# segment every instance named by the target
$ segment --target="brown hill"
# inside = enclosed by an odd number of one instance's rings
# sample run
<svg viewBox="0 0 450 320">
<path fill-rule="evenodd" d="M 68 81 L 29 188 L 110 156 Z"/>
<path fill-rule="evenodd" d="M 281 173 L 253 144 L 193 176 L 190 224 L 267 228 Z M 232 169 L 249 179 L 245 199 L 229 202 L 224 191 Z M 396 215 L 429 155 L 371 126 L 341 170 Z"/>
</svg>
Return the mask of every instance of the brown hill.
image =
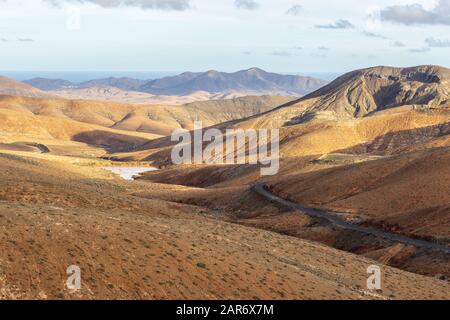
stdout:
<svg viewBox="0 0 450 320">
<path fill-rule="evenodd" d="M 0 142 L 12 142 L 21 141 L 34 142 L 55 141 L 60 139 L 64 141 L 80 141 L 88 144 L 125 147 L 125 140 L 130 142 L 129 148 L 158 137 L 171 134 L 173 130 L 180 128 L 190 129 L 196 119 L 203 120 L 205 127 L 221 122 L 236 119 L 264 111 L 291 99 L 287 97 L 247 97 L 221 101 L 214 101 L 178 106 L 151 105 L 145 106 L 97 101 L 29 98 L 25 97 L 0 96 L 0 110 L 3 120 L 0 124 L 2 131 L 0 135 Z"/>
<path fill-rule="evenodd" d="M 84 123 L 67 118 L 62 118 L 56 119 L 50 116 L 36 115 L 28 111 L 0 109 L 0 142 L 9 144 L 17 142 L 38 143 L 45 145 L 66 145 L 68 149 L 80 147 L 76 142 L 80 142 L 89 145 L 103 147 L 109 150 L 127 150 L 132 147 L 140 145 L 160 136 L 147 133 L 123 131 L 104 127 L 99 125 Z"/>
<path fill-rule="evenodd" d="M 180 105 L 199 101 L 230 99 L 252 95 L 246 92 L 232 92 L 224 94 L 220 93 L 211 93 L 203 91 L 199 91 L 188 95 L 178 96 L 153 95 L 148 93 L 135 91 L 127 91 L 119 88 L 107 86 L 97 86 L 99 87 L 77 88 L 69 88 L 51 91 L 47 91 L 50 93 L 65 99 L 86 100 L 94 100 L 109 101 L 121 103 L 139 104 Z"/>
<path fill-rule="evenodd" d="M 6 77 L 0 76 L 0 95 L 8 95 L 19 96 L 39 98 L 54 98 L 57 96 L 45 92 L 38 89 L 28 84 L 11 79 Z"/>
<path fill-rule="evenodd" d="M 197 119 L 203 121 L 204 125 L 208 126 L 222 122 L 238 119 L 269 110 L 280 104 L 290 101 L 290 97 L 265 96 L 255 97 L 245 97 L 227 100 L 199 102 L 181 106 L 159 105 L 136 105 L 120 103 L 80 100 L 46 99 L 33 99 L 22 97 L 0 96 L 0 108 L 14 110 L 27 110 L 36 115 L 42 115 L 60 118 L 69 118 L 76 121 L 109 127 L 120 126 L 125 121 L 129 122 L 132 117 L 135 126 L 127 126 L 127 130 L 149 132 L 158 134 L 158 128 L 152 129 L 144 124 L 151 122 L 159 122 L 158 126 L 166 126 L 172 129 L 181 128 L 192 128 L 193 122 Z M 138 124 L 144 122 L 143 126 Z"/>
<path fill-rule="evenodd" d="M 319 157 L 325 154 L 336 153 L 355 154 L 384 155 L 415 150 L 427 146 L 440 146 L 445 145 L 444 136 L 449 133 L 450 110 L 444 107 L 426 111 L 414 109 L 410 106 L 393 108 L 362 118 L 348 118 L 336 121 L 321 119 L 315 119 L 295 125 L 283 126 L 286 119 L 302 110 L 302 106 L 289 106 L 244 120 L 227 123 L 217 126 L 221 128 L 247 129 L 252 128 L 280 128 L 280 158 L 297 157 Z M 119 155 L 128 159 L 148 159 L 166 165 L 170 165 L 170 155 L 172 143 L 168 137 L 150 141 L 140 148 L 139 152 L 131 154 Z"/>
<path fill-rule="evenodd" d="M 329 84 L 310 94 L 296 101 L 296 103 L 306 104 L 307 108 L 301 114 L 290 120 L 293 122 L 304 121 L 316 116 L 329 117 L 363 117 L 378 111 L 404 105 L 416 105 L 420 107 L 438 107 L 450 102 L 450 70 L 446 68 L 437 66 L 421 66 L 408 68 L 379 67 L 358 70 L 345 74 Z"/>
</svg>

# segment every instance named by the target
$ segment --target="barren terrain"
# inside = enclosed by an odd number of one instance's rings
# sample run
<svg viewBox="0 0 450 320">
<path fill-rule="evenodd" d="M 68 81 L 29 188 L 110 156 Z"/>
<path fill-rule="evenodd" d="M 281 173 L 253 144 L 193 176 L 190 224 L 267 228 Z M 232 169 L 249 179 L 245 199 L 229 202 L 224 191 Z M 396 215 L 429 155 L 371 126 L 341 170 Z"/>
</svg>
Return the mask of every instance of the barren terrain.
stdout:
<svg viewBox="0 0 450 320">
<path fill-rule="evenodd" d="M 450 286 L 447 282 L 417 275 L 388 267 L 382 267 L 386 285 L 380 292 L 368 292 L 365 288 L 366 270 L 374 261 L 332 249 L 315 243 L 256 229 L 218 221 L 210 218 L 204 208 L 147 198 L 135 195 L 140 189 L 174 192 L 171 187 L 138 182 L 126 182 L 99 168 L 89 166 L 89 161 L 27 152 L 5 151 L 0 154 L 2 168 L 0 192 L 1 264 L 1 297 L 8 299 L 38 298 L 43 299 L 82 298 L 197 299 L 379 299 L 426 298 L 449 299 Z M 64 287 L 67 267 L 74 264 L 82 268 L 83 290 L 72 293 Z"/>
<path fill-rule="evenodd" d="M 180 106 L 127 104 L 99 101 L 0 96 L 0 283 L 0 299 L 68 299 L 72 298 L 109 299 L 450 299 L 450 257 L 447 252 L 358 231 L 364 228 L 445 246 L 450 245 L 449 98 L 447 69 L 432 65 L 405 69 L 377 67 L 352 72 L 314 93 L 295 101 L 288 97 L 245 97 L 236 99 L 199 102 Z M 259 165 L 205 164 L 174 166 L 170 160 L 170 133 L 177 128 L 191 129 L 194 119 L 221 130 L 275 128 L 280 130 L 280 170 L 276 176 L 261 176 Z M 126 181 L 101 167 L 122 166 L 156 166 L 161 170 L 146 173 L 134 181 Z M 66 290 L 66 267 L 78 264 L 82 270 L 82 291 Z M 378 264 L 382 271 L 382 290 L 367 290 L 367 267 Z M 323 210 L 347 223 L 362 227 L 351 229 L 310 213 L 314 208 Z M 263 185 L 274 198 L 254 191 L 257 185 Z"/>
</svg>

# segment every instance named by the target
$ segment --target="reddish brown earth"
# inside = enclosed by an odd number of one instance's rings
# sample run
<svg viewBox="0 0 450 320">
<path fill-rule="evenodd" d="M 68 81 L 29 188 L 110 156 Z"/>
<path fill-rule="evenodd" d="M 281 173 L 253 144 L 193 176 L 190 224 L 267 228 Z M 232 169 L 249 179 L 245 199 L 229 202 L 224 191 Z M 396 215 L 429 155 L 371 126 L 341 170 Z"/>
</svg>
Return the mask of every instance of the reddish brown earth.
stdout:
<svg viewBox="0 0 450 320">
<path fill-rule="evenodd" d="M 0 253 L 0 294 L 3 299 L 93 298 L 173 299 L 177 298 L 217 299 L 335 299 L 448 298 L 449 283 L 382 266 L 386 283 L 380 292 L 365 291 L 366 270 L 374 261 L 304 240 L 212 219 L 210 210 L 200 207 L 147 198 L 139 194 L 144 187 L 149 192 L 173 192 L 172 187 L 138 182 L 125 182 L 98 168 L 87 166 L 88 160 L 79 160 L 78 164 L 71 164 L 63 157 L 42 154 L 9 152 L 0 153 L 1 166 L 0 205 L 1 248 Z M 66 268 L 74 263 L 82 269 L 82 289 L 76 293 L 65 289 Z"/>
<path fill-rule="evenodd" d="M 353 73 L 319 92 L 269 111 L 249 100 L 186 107 L 144 106 L 102 102 L 23 98 L 3 96 L 0 101 L 0 298 L 13 299 L 129 298 L 144 299 L 450 299 L 450 262 L 448 254 L 388 241 L 342 229 L 328 222 L 270 202 L 251 190 L 254 184 L 264 182 L 274 194 L 298 203 L 335 212 L 345 219 L 391 232 L 448 244 L 450 239 L 449 130 L 450 116 L 447 95 L 447 70 L 430 66 L 404 70 L 393 68 L 374 68 Z M 280 128 L 280 172 L 274 177 L 261 177 L 258 165 L 214 165 L 172 166 L 170 162 L 171 141 L 167 136 L 174 128 L 188 128 L 199 114 L 206 123 L 222 128 Z M 99 167 L 110 165 L 160 166 L 162 170 L 146 174 L 136 181 L 124 181 Z M 66 268 L 74 263 L 82 269 L 82 290 L 74 293 L 65 288 Z M 382 291 L 366 290 L 367 266 L 378 264 L 384 273 Z M 380 95 L 397 81 L 403 85 L 397 94 Z M 433 75 L 431 83 L 422 81 L 424 72 Z M 404 105 L 398 104 L 407 97 L 417 97 Z M 40 153 L 42 144 L 50 152 Z M 112 162 L 104 158 L 120 160 L 128 163 Z"/>
</svg>

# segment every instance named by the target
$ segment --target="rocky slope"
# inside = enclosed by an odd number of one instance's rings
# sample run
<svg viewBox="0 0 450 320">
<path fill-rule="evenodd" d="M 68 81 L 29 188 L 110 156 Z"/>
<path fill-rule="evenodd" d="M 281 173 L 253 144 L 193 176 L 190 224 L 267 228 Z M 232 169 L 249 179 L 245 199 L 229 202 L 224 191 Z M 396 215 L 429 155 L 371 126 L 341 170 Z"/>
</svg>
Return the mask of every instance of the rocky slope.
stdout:
<svg viewBox="0 0 450 320">
<path fill-rule="evenodd" d="M 306 110 L 294 120 L 295 122 L 307 120 L 313 117 L 363 117 L 385 109 L 406 105 L 414 105 L 418 108 L 424 108 L 438 107 L 450 102 L 450 70 L 443 67 L 429 65 L 407 68 L 377 67 L 353 71 L 342 76 L 320 89 L 296 101 L 296 103 L 308 104 Z"/>
</svg>

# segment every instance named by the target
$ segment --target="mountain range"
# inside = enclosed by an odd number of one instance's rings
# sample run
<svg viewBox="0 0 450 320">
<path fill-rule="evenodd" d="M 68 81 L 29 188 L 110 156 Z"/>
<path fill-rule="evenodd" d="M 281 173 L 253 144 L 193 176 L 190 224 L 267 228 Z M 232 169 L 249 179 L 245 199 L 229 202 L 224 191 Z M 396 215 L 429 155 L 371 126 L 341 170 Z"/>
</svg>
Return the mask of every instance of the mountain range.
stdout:
<svg viewBox="0 0 450 320">
<path fill-rule="evenodd" d="M 127 91 L 143 92 L 154 95 L 179 96 L 184 96 L 193 94 L 197 92 L 219 93 L 223 94 L 250 95 L 279 95 L 302 96 L 318 89 L 329 82 L 315 78 L 293 75 L 285 75 L 267 72 L 258 68 L 251 68 L 251 69 L 239 71 L 232 73 L 219 72 L 213 70 L 205 72 L 187 72 L 174 76 L 151 80 L 141 80 L 124 77 L 118 78 L 113 77 L 88 81 L 79 83 L 74 83 L 66 80 L 56 79 L 35 78 L 24 82 L 32 86 L 45 91 L 76 90 L 98 87 L 112 87 Z"/>
</svg>

